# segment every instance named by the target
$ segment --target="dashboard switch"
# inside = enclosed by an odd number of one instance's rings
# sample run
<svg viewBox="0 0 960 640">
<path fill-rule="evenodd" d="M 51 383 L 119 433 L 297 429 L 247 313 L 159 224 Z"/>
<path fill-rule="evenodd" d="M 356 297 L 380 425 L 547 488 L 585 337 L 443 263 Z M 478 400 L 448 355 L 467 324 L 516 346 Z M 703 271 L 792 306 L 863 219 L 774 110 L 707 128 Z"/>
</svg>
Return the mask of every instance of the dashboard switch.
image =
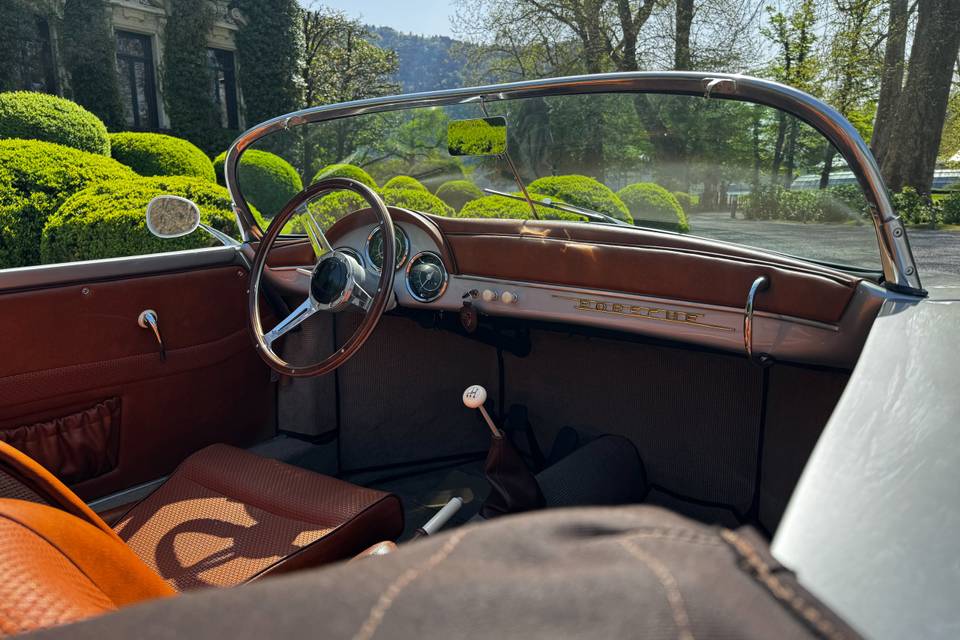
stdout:
<svg viewBox="0 0 960 640">
<path fill-rule="evenodd" d="M 513 304 L 517 302 L 518 298 L 518 294 L 508 291 L 504 291 L 500 297 L 501 302 L 505 304 Z"/>
<path fill-rule="evenodd" d="M 490 289 L 486 289 L 481 292 L 481 297 L 483 301 L 490 302 L 497 300 L 498 296 L 496 292 Z"/>
</svg>

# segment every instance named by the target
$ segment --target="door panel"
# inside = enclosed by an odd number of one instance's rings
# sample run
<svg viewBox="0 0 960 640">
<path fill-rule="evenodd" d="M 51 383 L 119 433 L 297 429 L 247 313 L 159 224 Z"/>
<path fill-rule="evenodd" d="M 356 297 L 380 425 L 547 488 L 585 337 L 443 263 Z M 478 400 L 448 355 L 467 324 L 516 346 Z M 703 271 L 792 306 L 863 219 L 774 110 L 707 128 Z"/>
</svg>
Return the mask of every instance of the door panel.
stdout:
<svg viewBox="0 0 960 640">
<path fill-rule="evenodd" d="M 269 371 L 253 350 L 246 326 L 247 271 L 232 264 L 148 275 L 122 277 L 0 294 L 0 436 L 12 429 L 74 415 L 113 398 L 119 399 L 120 417 L 106 440 L 116 448 L 114 469 L 79 482 L 72 487 L 87 500 L 168 474 L 187 454 L 215 441 L 247 446 L 274 433 L 274 388 Z M 153 332 L 138 326 L 137 318 L 144 309 L 156 310 L 167 357 L 162 360 Z M 83 449 L 76 420 L 66 419 L 74 430 L 67 439 Z M 71 265 L 57 267 L 69 281 Z M 66 453 L 83 457 L 83 450 Z"/>
</svg>

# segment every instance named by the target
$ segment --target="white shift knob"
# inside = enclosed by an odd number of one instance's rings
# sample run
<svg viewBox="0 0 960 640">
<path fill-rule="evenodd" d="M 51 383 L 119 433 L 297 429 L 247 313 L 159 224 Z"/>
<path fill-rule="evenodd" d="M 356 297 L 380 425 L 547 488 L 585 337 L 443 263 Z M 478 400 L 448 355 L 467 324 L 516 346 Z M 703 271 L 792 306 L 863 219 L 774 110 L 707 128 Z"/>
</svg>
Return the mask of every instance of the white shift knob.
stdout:
<svg viewBox="0 0 960 640">
<path fill-rule="evenodd" d="M 482 385 L 472 385 L 463 392 L 463 402 L 465 406 L 471 409 L 477 409 L 483 406 L 487 397 L 487 391 Z"/>
</svg>

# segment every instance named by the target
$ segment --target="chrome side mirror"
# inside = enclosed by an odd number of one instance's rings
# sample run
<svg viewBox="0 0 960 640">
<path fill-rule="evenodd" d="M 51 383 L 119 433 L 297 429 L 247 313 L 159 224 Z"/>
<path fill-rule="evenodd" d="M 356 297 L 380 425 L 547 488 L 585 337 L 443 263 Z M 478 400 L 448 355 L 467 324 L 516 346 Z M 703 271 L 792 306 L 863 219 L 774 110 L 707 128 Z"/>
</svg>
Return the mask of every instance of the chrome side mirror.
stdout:
<svg viewBox="0 0 960 640">
<path fill-rule="evenodd" d="M 148 204 L 146 210 L 146 224 L 149 231 L 154 235 L 160 238 L 175 238 L 187 235 L 195 231 L 199 226 L 226 246 L 239 246 L 239 242 L 228 235 L 208 225 L 201 222 L 199 207 L 189 199 L 172 195 L 161 195 L 153 198 Z"/>
<path fill-rule="evenodd" d="M 160 238 L 176 238 L 190 234 L 200 226 L 200 211 L 196 204 L 190 200 L 182 197 L 170 195 L 161 195 L 153 198 L 148 204 L 146 210 L 146 221 L 147 227 L 152 234 Z"/>
</svg>

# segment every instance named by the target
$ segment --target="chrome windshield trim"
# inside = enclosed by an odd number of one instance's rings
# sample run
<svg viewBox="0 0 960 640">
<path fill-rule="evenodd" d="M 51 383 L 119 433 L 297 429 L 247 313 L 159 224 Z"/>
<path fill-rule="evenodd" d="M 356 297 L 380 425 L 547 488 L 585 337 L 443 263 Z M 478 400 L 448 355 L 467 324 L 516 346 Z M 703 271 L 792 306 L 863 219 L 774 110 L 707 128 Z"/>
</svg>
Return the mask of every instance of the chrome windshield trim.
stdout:
<svg viewBox="0 0 960 640">
<path fill-rule="evenodd" d="M 259 236 L 259 229 L 238 188 L 238 164 L 241 154 L 259 139 L 276 131 L 310 123 L 393 110 L 528 98 L 587 93 L 657 93 L 704 96 L 753 102 L 780 109 L 806 122 L 829 140 L 854 172 L 871 208 L 879 247 L 885 285 L 894 290 L 913 295 L 925 295 L 904 226 L 894 210 L 877 163 L 868 147 L 851 123 L 836 110 L 810 95 L 777 82 L 741 75 L 694 72 L 626 72 L 545 79 L 487 86 L 383 97 L 309 108 L 274 118 L 253 127 L 241 135 L 228 150 L 224 169 L 226 184 L 244 228 L 245 239 Z"/>
</svg>

